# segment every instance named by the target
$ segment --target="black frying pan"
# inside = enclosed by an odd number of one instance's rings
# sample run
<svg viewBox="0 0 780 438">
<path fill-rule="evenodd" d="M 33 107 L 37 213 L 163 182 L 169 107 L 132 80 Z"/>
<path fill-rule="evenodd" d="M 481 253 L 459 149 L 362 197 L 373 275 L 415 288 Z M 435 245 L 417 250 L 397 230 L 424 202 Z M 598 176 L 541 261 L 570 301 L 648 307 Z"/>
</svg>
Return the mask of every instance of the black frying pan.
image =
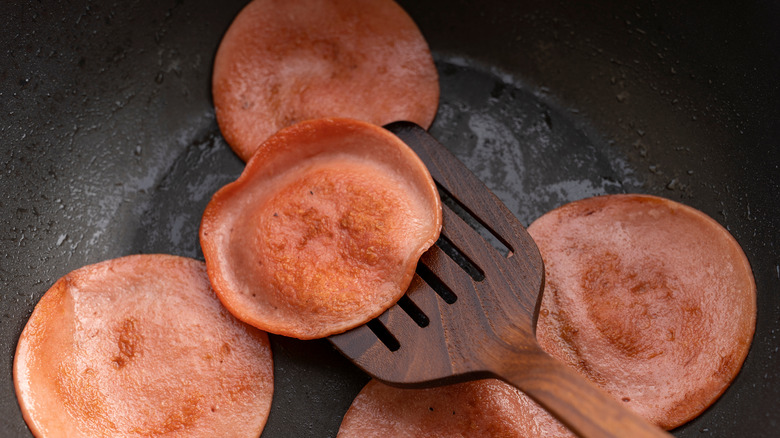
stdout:
<svg viewBox="0 0 780 438">
<path fill-rule="evenodd" d="M 603 193 L 640 192 L 664 196 L 697 207 L 725 225 L 742 245 L 754 269 L 758 290 L 758 322 L 754 342 L 741 374 L 719 401 L 699 418 L 675 431 L 676 436 L 774 436 L 778 427 L 780 303 L 780 122 L 777 81 L 780 76 L 780 5 L 770 1 L 680 4 L 676 1 L 567 3 L 499 1 L 407 1 L 401 2 L 426 35 L 437 61 L 442 83 L 441 109 L 431 130 L 492 188 L 525 224 L 566 201 Z M 0 364 L 0 436 L 29 436 L 14 395 L 11 368 L 16 341 L 36 302 L 57 278 L 83 265 L 131 253 L 165 252 L 202 259 L 197 236 L 200 215 L 214 190 L 237 177 L 243 166 L 218 133 L 210 98 L 210 66 L 222 35 L 244 0 L 101 2 L 82 1 L 0 2 Z M 351 399 L 368 379 L 323 341 L 306 342 L 272 336 L 276 365 L 276 394 L 264 437 L 333 436 Z"/>
</svg>

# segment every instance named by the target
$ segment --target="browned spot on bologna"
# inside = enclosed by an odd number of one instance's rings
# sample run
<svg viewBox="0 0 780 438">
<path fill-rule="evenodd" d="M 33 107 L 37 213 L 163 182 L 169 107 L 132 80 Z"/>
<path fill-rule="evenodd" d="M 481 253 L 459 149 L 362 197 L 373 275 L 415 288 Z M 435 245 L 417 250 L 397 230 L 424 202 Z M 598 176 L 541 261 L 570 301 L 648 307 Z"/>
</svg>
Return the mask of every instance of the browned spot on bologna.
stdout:
<svg viewBox="0 0 780 438">
<path fill-rule="evenodd" d="M 659 302 L 673 299 L 674 293 L 668 283 L 669 275 L 656 265 L 646 266 L 641 269 L 625 265 L 615 253 L 604 251 L 588 258 L 588 268 L 582 278 L 583 299 L 588 307 L 588 312 L 597 328 L 608 341 L 629 358 L 638 357 L 649 359 L 663 354 L 655 348 L 658 340 L 668 339 L 668 330 L 658 339 L 655 333 L 656 320 L 664 315 L 659 315 Z"/>
<path fill-rule="evenodd" d="M 733 374 L 735 369 L 739 367 L 738 361 L 735 359 L 734 354 L 728 354 L 721 357 L 717 368 L 714 374 L 720 379 L 727 381 L 730 379 Z"/>
<path fill-rule="evenodd" d="M 205 413 L 205 407 L 201 406 L 204 396 L 200 394 L 193 394 L 185 400 L 174 410 L 169 412 L 161 424 L 155 425 L 140 426 L 131 432 L 144 436 L 159 436 L 171 433 L 180 430 L 189 428 L 192 425 Z"/>
<path fill-rule="evenodd" d="M 114 428 L 113 424 L 109 419 L 105 407 L 105 398 L 95 384 L 93 371 L 89 368 L 80 373 L 76 371 L 73 367 L 62 364 L 58 367 L 58 372 L 55 381 L 56 389 L 62 404 L 70 415 L 83 418 L 94 428 Z"/>
<path fill-rule="evenodd" d="M 301 208 L 296 208 L 292 211 L 286 212 L 292 221 L 300 222 L 303 229 L 303 234 L 298 243 L 298 249 L 305 247 L 309 240 L 320 238 L 329 238 L 333 235 L 329 218 L 313 207 L 303 209 Z"/>
<path fill-rule="evenodd" d="M 134 318 L 128 318 L 123 320 L 118 330 L 117 344 L 119 352 L 111 359 L 115 366 L 120 369 L 125 367 L 140 351 L 142 338 L 136 326 L 138 324 Z"/>
</svg>

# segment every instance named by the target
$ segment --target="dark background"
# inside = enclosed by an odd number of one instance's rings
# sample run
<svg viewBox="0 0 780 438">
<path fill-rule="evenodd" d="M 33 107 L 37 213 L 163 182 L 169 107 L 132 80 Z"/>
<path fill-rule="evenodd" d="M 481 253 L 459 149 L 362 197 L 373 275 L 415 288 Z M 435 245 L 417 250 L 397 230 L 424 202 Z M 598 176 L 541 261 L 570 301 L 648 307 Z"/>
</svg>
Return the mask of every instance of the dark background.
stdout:
<svg viewBox="0 0 780 438">
<path fill-rule="evenodd" d="M 624 2 L 420 1 L 401 1 L 428 39 L 441 75 L 441 107 L 431 132 L 450 148 L 496 192 L 525 224 L 562 203 L 602 193 L 637 192 L 661 195 L 701 209 L 725 226 L 743 247 L 753 267 L 758 288 L 758 321 L 754 342 L 741 374 L 718 402 L 702 416 L 674 432 L 678 436 L 774 436 L 778 427 L 780 302 L 780 108 L 777 82 L 780 71 L 780 5 L 771 1 L 721 3 L 661 1 Z M 126 254 L 160 252 L 202 258 L 196 234 L 201 214 L 213 191 L 236 178 L 244 166 L 225 144 L 215 122 L 210 95 L 211 64 L 220 39 L 244 1 L 58 1 L 0 2 L 0 346 L 0 436 L 29 436 L 14 395 L 11 368 L 16 341 L 36 302 L 55 280 L 77 267 Z M 273 336 L 277 389 L 264 437 L 334 436 L 346 408 L 367 379 L 324 341 L 304 342 Z"/>
</svg>

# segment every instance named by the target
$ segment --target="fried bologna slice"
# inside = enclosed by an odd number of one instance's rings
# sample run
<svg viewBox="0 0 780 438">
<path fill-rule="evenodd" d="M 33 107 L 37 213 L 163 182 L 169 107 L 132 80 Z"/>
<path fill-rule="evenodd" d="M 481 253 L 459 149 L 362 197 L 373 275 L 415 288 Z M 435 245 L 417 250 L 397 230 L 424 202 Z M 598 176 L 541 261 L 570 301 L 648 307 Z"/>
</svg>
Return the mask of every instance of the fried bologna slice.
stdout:
<svg viewBox="0 0 780 438">
<path fill-rule="evenodd" d="M 482 380 L 426 389 L 401 389 L 388 386 L 372 379 L 360 392 L 345 415 L 338 433 L 338 438 L 400 437 L 434 437 L 443 438 L 486 437 L 524 438 L 531 437 L 562 438 L 575 437 L 569 431 L 530 399 L 512 386 L 495 379 Z"/>
<path fill-rule="evenodd" d="M 14 380 L 19 402 L 26 422 L 36 437 L 159 436 L 182 437 L 212 437 L 216 436 L 257 437 L 261 433 L 269 412 L 273 390 L 272 359 L 267 335 L 237 320 L 222 307 L 210 286 L 204 264 L 195 260 L 165 255 L 136 255 L 102 262 L 73 271 L 57 281 L 38 303 L 20 337 L 14 362 Z"/>
<path fill-rule="evenodd" d="M 275 134 L 259 148 L 238 180 L 220 189 L 207 206 L 201 225 L 201 242 L 211 282 L 222 302 L 236 317 L 265 331 L 303 339 L 324 337 L 365 323 L 385 310 L 401 297 L 410 284 L 419 256 L 437 240 L 441 226 L 441 206 L 435 184 L 424 165 L 409 147 L 388 131 L 368 123 L 345 119 L 321 119 L 299 123 Z"/>
<path fill-rule="evenodd" d="M 215 58 L 212 82 L 212 92 L 218 123 L 224 136 L 235 152 L 246 162 L 261 143 L 278 130 L 304 120 L 328 117 L 348 117 L 381 125 L 400 120 L 412 121 L 424 127 L 430 126 L 437 110 L 439 95 L 438 76 L 427 43 L 411 18 L 393 0 L 254 0 L 240 12 L 224 36 Z"/>
<path fill-rule="evenodd" d="M 539 247 L 545 264 L 546 282 L 536 334 L 544 349 L 572 366 L 640 415 L 662 427 L 671 429 L 695 417 L 710 405 L 727 387 L 740 369 L 753 337 L 756 314 L 756 288 L 749 263 L 735 239 L 714 220 L 697 210 L 669 200 L 646 195 L 610 195 L 571 203 L 545 214 L 527 228 Z"/>
</svg>

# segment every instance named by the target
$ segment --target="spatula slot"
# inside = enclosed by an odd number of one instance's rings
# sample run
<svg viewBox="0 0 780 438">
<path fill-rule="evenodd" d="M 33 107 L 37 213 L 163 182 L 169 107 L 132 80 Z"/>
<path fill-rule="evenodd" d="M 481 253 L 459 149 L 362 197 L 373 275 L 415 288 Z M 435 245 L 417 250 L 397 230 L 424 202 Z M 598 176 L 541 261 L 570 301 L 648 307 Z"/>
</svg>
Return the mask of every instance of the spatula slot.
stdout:
<svg viewBox="0 0 780 438">
<path fill-rule="evenodd" d="M 421 263 L 417 265 L 417 274 L 448 304 L 452 304 L 457 301 L 457 297 L 453 291 L 443 282 L 426 266 Z"/>
<path fill-rule="evenodd" d="M 397 303 L 401 309 L 405 311 L 419 327 L 425 327 L 429 325 L 430 321 L 427 315 L 405 294 Z"/>
<path fill-rule="evenodd" d="M 513 250 L 510 245 L 488 226 L 465 205 L 449 192 L 443 185 L 436 181 L 437 186 L 443 206 L 447 207 L 462 219 L 467 224 L 476 231 L 483 239 L 497 250 L 506 258 L 513 256 Z"/>
<path fill-rule="evenodd" d="M 387 348 L 392 352 L 396 351 L 400 349 L 400 343 L 396 338 L 384 325 L 380 320 L 375 318 L 367 323 L 366 325 Z"/>
<path fill-rule="evenodd" d="M 444 253 L 454 261 L 475 281 L 479 282 L 483 281 L 485 277 L 484 272 L 461 251 L 460 251 L 456 245 L 443 234 L 439 238 L 436 244 Z"/>
</svg>

